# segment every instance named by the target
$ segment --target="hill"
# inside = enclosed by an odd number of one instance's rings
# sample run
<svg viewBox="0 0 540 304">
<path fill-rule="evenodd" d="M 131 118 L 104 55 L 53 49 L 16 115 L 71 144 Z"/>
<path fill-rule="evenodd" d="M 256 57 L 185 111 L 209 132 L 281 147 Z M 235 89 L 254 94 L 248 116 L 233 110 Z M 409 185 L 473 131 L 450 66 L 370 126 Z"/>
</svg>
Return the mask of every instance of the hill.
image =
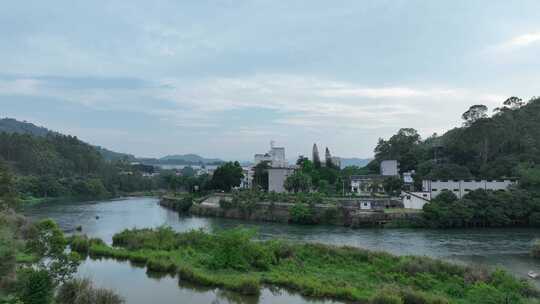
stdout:
<svg viewBox="0 0 540 304">
<path fill-rule="evenodd" d="M 367 165 L 372 159 L 351 158 L 341 158 L 341 167 L 343 168 L 351 166 L 363 167 Z"/>
<path fill-rule="evenodd" d="M 417 180 L 423 178 L 457 179 L 466 178 L 482 178 L 493 179 L 519 176 L 521 167 L 530 167 L 540 163 L 540 98 L 534 98 L 527 102 L 523 102 L 520 98 L 513 97 L 505 101 L 502 107 L 495 109 L 495 113 L 489 118 L 487 106 L 475 105 L 463 114 L 464 124 L 451 130 L 440 136 L 434 135 L 423 141 L 415 129 L 402 129 L 388 140 L 380 139 L 375 151 L 375 160 L 370 163 L 368 167 L 375 169 L 380 161 L 387 159 L 397 159 L 400 163 L 401 172 L 416 170 Z"/>
<path fill-rule="evenodd" d="M 160 158 L 160 161 L 165 162 L 177 162 L 198 163 L 211 164 L 224 162 L 222 160 L 215 158 L 205 158 L 195 154 L 186 154 L 184 155 L 170 155 Z"/>
<path fill-rule="evenodd" d="M 0 119 L 0 133 L 4 132 L 8 134 L 26 134 L 39 137 L 45 137 L 48 135 L 60 135 L 60 133 L 52 131 L 44 127 L 38 126 L 32 123 L 24 121 L 19 121 L 15 119 L 9 118 Z M 110 161 L 124 160 L 133 161 L 135 160 L 135 156 L 128 154 L 115 152 L 99 146 L 94 146 L 95 149 L 102 155 L 105 160 Z"/>
</svg>

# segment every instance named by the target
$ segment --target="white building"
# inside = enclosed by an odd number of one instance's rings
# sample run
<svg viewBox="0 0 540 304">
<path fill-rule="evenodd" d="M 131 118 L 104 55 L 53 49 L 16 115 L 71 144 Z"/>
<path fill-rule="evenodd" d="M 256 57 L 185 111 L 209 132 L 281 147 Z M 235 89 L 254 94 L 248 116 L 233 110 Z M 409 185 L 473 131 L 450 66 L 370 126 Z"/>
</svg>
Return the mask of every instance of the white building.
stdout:
<svg viewBox="0 0 540 304">
<path fill-rule="evenodd" d="M 350 178 L 350 189 L 351 193 L 355 193 L 355 194 L 367 196 L 373 193 L 380 193 L 380 194 L 384 193 L 383 183 L 384 177 L 380 175 L 352 175 Z"/>
<path fill-rule="evenodd" d="M 502 180 L 423 180 L 423 192 L 427 192 L 431 194 L 431 198 L 437 197 L 444 189 L 452 192 L 460 199 L 467 194 L 472 191 L 481 189 L 486 190 L 491 190 L 495 191 L 500 190 L 507 190 L 511 186 L 517 183 L 517 181 L 512 179 L 506 179 Z"/>
<path fill-rule="evenodd" d="M 273 140 L 270 145 L 270 151 L 264 154 L 255 154 L 254 159 L 254 166 L 264 161 L 269 162 L 271 167 L 287 167 L 288 163 L 285 156 L 285 147 L 275 147 Z"/>
<path fill-rule="evenodd" d="M 254 171 L 250 168 L 243 168 L 243 177 L 240 184 L 239 188 L 244 189 L 249 189 L 252 187 Z"/>
<path fill-rule="evenodd" d="M 404 208 L 409 209 L 417 209 L 421 210 L 425 204 L 430 202 L 431 198 L 431 193 L 427 192 L 402 192 L 401 196 L 403 202 Z"/>
<path fill-rule="evenodd" d="M 280 193 L 287 192 L 284 186 L 284 183 L 287 177 L 294 173 L 294 168 L 287 167 L 277 168 L 273 167 L 268 169 L 268 191 L 273 192 Z"/>
<path fill-rule="evenodd" d="M 399 176 L 399 164 L 397 160 L 383 160 L 380 165 L 380 174 L 383 176 Z"/>
</svg>

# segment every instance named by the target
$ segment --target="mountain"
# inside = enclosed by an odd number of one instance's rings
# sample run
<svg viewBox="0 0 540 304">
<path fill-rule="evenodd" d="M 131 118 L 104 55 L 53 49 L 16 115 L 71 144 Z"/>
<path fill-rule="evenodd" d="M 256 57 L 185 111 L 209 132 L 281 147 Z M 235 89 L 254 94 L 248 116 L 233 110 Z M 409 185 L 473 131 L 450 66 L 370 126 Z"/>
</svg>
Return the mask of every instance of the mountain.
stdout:
<svg viewBox="0 0 540 304">
<path fill-rule="evenodd" d="M 160 158 L 160 162 L 172 163 L 173 162 L 197 163 L 212 164 L 225 162 L 223 160 L 215 158 L 205 158 L 195 154 L 186 154 L 184 155 L 170 155 Z"/>
<path fill-rule="evenodd" d="M 52 131 L 44 127 L 37 126 L 32 123 L 24 121 L 19 121 L 15 119 L 9 118 L 0 119 L 0 133 L 17 134 L 26 134 L 35 136 L 40 137 L 45 137 L 50 134 L 60 135 L 60 133 Z M 107 149 L 99 146 L 93 146 L 102 156 L 105 160 L 109 161 L 124 160 L 133 161 L 135 160 L 135 156 L 128 154 L 116 152 Z"/>
<path fill-rule="evenodd" d="M 343 168 L 351 166 L 355 166 L 362 167 L 366 166 L 372 159 L 351 158 L 350 158 L 341 158 L 341 167 Z"/>
</svg>

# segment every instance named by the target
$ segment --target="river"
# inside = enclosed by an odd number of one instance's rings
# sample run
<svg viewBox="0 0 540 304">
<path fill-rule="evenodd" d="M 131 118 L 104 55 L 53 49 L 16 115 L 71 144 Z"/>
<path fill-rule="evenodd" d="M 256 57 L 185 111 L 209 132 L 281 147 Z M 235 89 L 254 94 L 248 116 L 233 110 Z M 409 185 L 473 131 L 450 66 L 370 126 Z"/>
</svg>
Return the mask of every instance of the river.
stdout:
<svg viewBox="0 0 540 304">
<path fill-rule="evenodd" d="M 158 200 L 154 198 L 130 198 L 126 199 L 88 203 L 51 203 L 28 208 L 24 213 L 34 220 L 49 218 L 54 219 L 65 232 L 73 232 L 77 226 L 82 226 L 84 233 L 92 237 L 98 237 L 110 243 L 114 234 L 128 228 L 143 228 L 167 225 L 178 231 L 185 231 L 202 228 L 211 231 L 240 225 L 257 228 L 262 239 L 279 238 L 297 241 L 322 243 L 353 246 L 389 252 L 400 255 L 423 255 L 461 263 L 470 263 L 486 265 L 491 268 L 501 267 L 520 277 L 525 277 L 529 270 L 540 271 L 540 260 L 532 259 L 528 254 L 532 242 L 536 237 L 540 237 L 540 229 L 507 228 L 503 229 L 470 229 L 448 230 L 408 229 L 355 229 L 333 226 L 306 226 L 242 221 L 229 219 L 182 216 L 157 204 Z M 246 297 L 212 288 L 202 288 L 186 284 L 171 276 L 160 277 L 153 274 L 147 274 L 146 270 L 126 262 L 119 262 L 111 260 L 92 260 L 88 258 L 79 268 L 78 275 L 91 278 L 100 286 L 114 289 L 123 296 L 128 304 L 161 303 L 334 303 L 330 301 L 308 299 L 296 294 L 281 290 L 264 289 L 258 298 Z M 540 288 L 540 284 L 535 280 L 534 285 Z"/>
</svg>

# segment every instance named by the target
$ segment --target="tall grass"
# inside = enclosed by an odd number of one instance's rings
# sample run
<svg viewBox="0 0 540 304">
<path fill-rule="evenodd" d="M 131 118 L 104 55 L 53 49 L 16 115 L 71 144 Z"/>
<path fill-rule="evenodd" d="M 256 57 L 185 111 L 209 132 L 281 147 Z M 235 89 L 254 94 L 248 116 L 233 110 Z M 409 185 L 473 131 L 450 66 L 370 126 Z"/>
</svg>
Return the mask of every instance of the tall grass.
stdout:
<svg viewBox="0 0 540 304">
<path fill-rule="evenodd" d="M 340 247 L 317 244 L 301 244 L 274 240 L 268 241 L 257 241 L 253 230 L 237 228 L 212 234 L 201 231 L 177 233 L 168 228 L 161 227 L 157 229 L 127 230 L 114 236 L 114 248 L 98 242 L 89 245 L 88 254 L 96 256 L 102 256 L 144 263 L 150 271 L 178 274 L 181 281 L 187 281 L 205 286 L 218 287 L 247 294 L 258 294 L 262 284 L 284 287 L 295 290 L 306 296 L 327 297 L 364 303 L 402 303 L 406 304 L 423 303 L 433 304 L 456 303 L 477 303 L 480 298 L 499 300 L 503 294 L 514 303 L 522 303 L 538 296 L 538 292 L 526 282 L 517 280 L 503 271 L 488 272 L 487 270 L 460 266 L 424 257 L 405 256 L 400 257 L 385 253 L 347 247 Z"/>
</svg>

